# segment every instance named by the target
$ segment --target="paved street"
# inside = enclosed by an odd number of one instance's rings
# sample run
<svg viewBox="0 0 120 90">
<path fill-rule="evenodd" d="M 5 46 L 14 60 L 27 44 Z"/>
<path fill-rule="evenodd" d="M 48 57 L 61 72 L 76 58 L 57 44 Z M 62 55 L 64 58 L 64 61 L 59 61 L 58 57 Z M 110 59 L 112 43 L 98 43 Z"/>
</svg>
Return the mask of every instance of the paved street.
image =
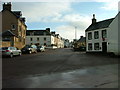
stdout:
<svg viewBox="0 0 120 90">
<path fill-rule="evenodd" d="M 118 87 L 118 58 L 112 57 L 111 57 L 104 55 L 87 54 L 83 52 L 74 52 L 72 49 L 68 48 L 63 48 L 65 49 L 47 50 L 46 52 L 42 52 L 35 54 L 24 54 L 21 56 L 10 58 L 3 58 L 2 62 L 3 76 L 3 88 L 113 88 Z"/>
</svg>

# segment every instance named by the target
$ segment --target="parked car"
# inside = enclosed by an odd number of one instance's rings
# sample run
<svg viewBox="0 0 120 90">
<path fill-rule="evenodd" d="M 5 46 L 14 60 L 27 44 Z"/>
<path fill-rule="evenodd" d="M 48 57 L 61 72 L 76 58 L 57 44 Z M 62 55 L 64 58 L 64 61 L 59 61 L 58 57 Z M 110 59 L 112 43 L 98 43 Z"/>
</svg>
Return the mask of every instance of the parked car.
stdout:
<svg viewBox="0 0 120 90">
<path fill-rule="evenodd" d="M 37 53 L 37 46 L 35 45 L 27 45 L 21 49 L 22 53 L 27 53 L 31 54 L 32 53 Z"/>
<path fill-rule="evenodd" d="M 37 51 L 40 52 L 44 52 L 45 50 L 45 46 L 37 46 Z"/>
<path fill-rule="evenodd" d="M 2 51 L 2 56 L 8 56 L 12 58 L 13 56 L 17 55 L 21 56 L 21 50 L 17 49 L 19 48 L 13 47 L 4 47 L 0 48 L 1 53 Z"/>
</svg>

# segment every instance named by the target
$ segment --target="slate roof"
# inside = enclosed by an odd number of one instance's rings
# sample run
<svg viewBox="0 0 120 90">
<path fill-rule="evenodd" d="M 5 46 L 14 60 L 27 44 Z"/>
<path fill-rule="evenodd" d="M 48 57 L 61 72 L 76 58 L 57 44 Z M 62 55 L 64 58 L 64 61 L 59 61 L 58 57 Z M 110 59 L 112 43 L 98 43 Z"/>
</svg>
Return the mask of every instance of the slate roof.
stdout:
<svg viewBox="0 0 120 90">
<path fill-rule="evenodd" d="M 86 41 L 86 37 L 83 37 L 78 40 L 80 42 L 85 42 Z"/>
<path fill-rule="evenodd" d="M 27 30 L 26 33 L 27 37 L 28 35 L 29 37 L 30 33 L 34 33 L 34 36 L 37 35 L 35 36 L 40 35 L 44 35 L 45 32 L 47 36 L 48 35 L 52 35 L 51 34 L 49 31 L 45 30 Z"/>
<path fill-rule="evenodd" d="M 115 18 L 111 18 L 111 19 L 104 20 L 99 22 L 94 23 L 96 24 L 92 24 L 84 31 L 90 31 L 98 29 L 106 28 L 109 27 L 109 26 L 114 19 Z"/>
</svg>

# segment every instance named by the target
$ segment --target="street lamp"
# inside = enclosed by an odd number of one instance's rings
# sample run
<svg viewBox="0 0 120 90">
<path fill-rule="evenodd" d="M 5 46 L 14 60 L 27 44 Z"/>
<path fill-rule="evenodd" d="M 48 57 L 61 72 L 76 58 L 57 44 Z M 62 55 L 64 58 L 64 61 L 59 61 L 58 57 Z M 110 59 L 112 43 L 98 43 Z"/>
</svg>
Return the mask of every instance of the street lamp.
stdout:
<svg viewBox="0 0 120 90">
<path fill-rule="evenodd" d="M 77 27 L 75 25 L 75 41 L 77 38 Z"/>
</svg>

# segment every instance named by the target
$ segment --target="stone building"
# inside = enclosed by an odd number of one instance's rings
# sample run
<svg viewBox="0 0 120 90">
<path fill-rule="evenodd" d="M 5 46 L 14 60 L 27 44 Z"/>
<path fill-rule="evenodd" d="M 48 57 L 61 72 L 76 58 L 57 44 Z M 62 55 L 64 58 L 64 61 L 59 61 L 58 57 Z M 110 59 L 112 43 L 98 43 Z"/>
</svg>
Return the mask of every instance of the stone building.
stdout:
<svg viewBox="0 0 120 90">
<path fill-rule="evenodd" d="M 3 10 L 1 11 L 2 15 L 2 30 L 1 30 L 3 34 L 2 35 L 2 43 L 10 43 L 9 47 L 10 46 L 13 46 L 18 48 L 20 49 L 25 46 L 26 42 L 25 44 L 26 32 L 27 27 L 25 23 L 25 19 L 26 18 L 22 17 L 22 15 L 21 11 L 12 11 L 12 4 L 10 3 L 4 3 L 3 6 Z M 4 47 L 4 44 L 2 44 L 2 47 Z"/>
</svg>

